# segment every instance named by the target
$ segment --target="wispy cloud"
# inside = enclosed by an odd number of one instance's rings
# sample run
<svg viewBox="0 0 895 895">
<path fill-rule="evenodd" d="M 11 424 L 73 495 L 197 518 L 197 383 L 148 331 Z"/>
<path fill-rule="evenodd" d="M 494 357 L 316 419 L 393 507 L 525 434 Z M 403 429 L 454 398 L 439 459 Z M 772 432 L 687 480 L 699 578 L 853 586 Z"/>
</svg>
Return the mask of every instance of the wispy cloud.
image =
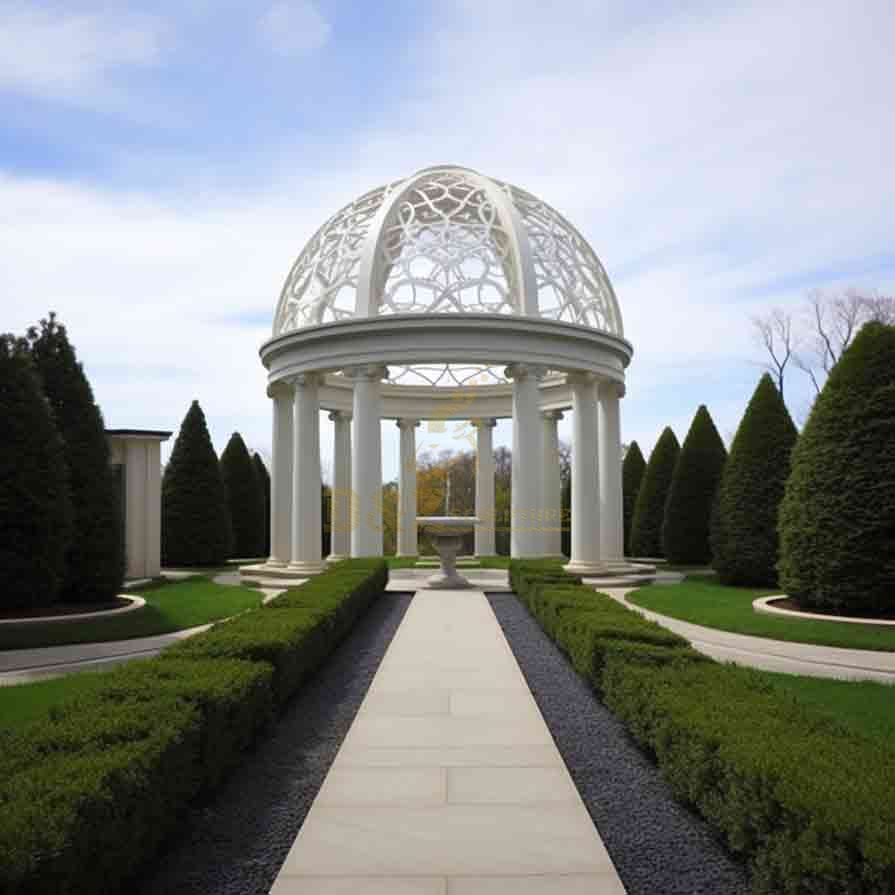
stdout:
<svg viewBox="0 0 895 895">
<path fill-rule="evenodd" d="M 331 27 L 312 0 L 277 0 L 260 19 L 259 25 L 261 32 L 275 52 L 283 56 L 300 56 L 316 51 L 325 45 L 330 37 Z"/>
<path fill-rule="evenodd" d="M 84 102 L 94 94 L 111 88 L 113 77 L 118 70 L 132 66 L 142 67 L 156 63 L 161 53 L 159 23 L 147 15 L 119 13 L 107 8 L 93 13 L 79 13 L 58 9 L 42 9 L 33 4 L 14 2 L 0 5 L 0 89 L 38 97 Z"/>
</svg>

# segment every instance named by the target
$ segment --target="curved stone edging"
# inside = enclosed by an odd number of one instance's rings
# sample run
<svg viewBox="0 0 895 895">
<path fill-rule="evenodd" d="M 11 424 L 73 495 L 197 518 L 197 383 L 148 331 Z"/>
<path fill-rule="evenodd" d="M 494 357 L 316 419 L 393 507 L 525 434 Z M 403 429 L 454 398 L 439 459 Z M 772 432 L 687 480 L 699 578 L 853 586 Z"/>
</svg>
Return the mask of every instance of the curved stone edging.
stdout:
<svg viewBox="0 0 895 895">
<path fill-rule="evenodd" d="M 88 612 L 64 615 L 46 616 L 32 618 L 0 619 L 0 625 L 9 626 L 30 625 L 40 623 L 61 623 L 111 617 L 135 611 L 144 607 L 146 603 L 145 598 L 118 593 L 117 598 L 127 600 L 130 605 L 111 610 Z"/>
<path fill-rule="evenodd" d="M 791 610 L 773 606 L 772 602 L 783 599 L 788 599 L 787 595 L 781 594 L 758 598 L 751 603 L 754 611 L 761 613 L 799 619 L 807 619 L 858 624 L 878 626 L 895 626 L 895 620 L 889 620 L 840 616 Z"/>
</svg>

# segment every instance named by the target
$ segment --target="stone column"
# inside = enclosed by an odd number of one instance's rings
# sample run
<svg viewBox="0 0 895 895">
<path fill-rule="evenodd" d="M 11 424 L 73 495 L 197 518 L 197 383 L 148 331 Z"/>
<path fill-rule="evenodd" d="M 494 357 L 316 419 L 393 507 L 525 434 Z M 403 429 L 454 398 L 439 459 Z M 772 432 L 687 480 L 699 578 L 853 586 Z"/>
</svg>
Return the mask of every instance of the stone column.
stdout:
<svg viewBox="0 0 895 895">
<path fill-rule="evenodd" d="M 397 556 L 416 556 L 418 552 L 417 513 L 417 479 L 415 429 L 421 424 L 416 419 L 398 419 L 396 424 L 400 431 L 400 453 L 398 495 Z"/>
<path fill-rule="evenodd" d="M 284 567 L 291 560 L 293 479 L 293 388 L 285 382 L 279 381 L 268 387 L 268 396 L 273 400 L 273 416 L 270 513 L 271 517 L 271 552 L 268 562 L 270 566 Z"/>
<path fill-rule="evenodd" d="M 562 556 L 561 480 L 558 432 L 557 422 L 563 418 L 563 412 L 555 410 L 542 412 L 542 464 L 541 499 L 543 510 L 543 554 L 549 556 Z"/>
<path fill-rule="evenodd" d="M 511 480 L 511 556 L 515 558 L 532 557 L 541 555 L 541 501 L 542 435 L 538 404 L 538 379 L 545 372 L 539 367 L 515 364 L 506 368 L 505 375 L 513 381 L 513 434 Z"/>
<path fill-rule="evenodd" d="M 571 374 L 567 381 L 571 387 L 573 418 L 571 468 L 571 558 L 565 568 L 574 574 L 597 575 L 605 572 L 605 567 L 600 558 L 600 515 L 597 463 L 596 388 L 594 377 L 589 374 Z"/>
<path fill-rule="evenodd" d="M 331 496 L 331 524 L 330 555 L 326 558 L 330 563 L 350 557 L 351 509 L 351 414 L 343 411 L 334 411 L 328 415 L 334 426 L 333 477 Z"/>
<path fill-rule="evenodd" d="M 496 552 L 495 545 L 495 467 L 493 449 L 493 430 L 496 425 L 496 419 L 478 419 L 471 421 L 477 431 L 475 484 L 475 515 L 482 520 L 475 528 L 475 556 L 494 556 Z"/>
<path fill-rule="evenodd" d="M 624 394 L 624 387 L 619 383 L 607 381 L 599 385 L 599 468 L 601 523 L 601 556 L 610 568 L 624 564 L 623 507 L 620 418 L 619 398 Z"/>
<path fill-rule="evenodd" d="M 354 380 L 351 463 L 352 501 L 351 557 L 383 556 L 382 499 L 381 422 L 381 380 L 387 376 L 387 368 L 383 365 L 370 364 L 347 369 L 345 374 Z"/>
<path fill-rule="evenodd" d="M 289 569 L 302 576 L 317 574 L 325 568 L 321 558 L 322 546 L 322 501 L 319 432 L 319 374 L 309 373 L 293 377 L 294 397 L 294 415 L 292 533 L 292 555 Z"/>
</svg>

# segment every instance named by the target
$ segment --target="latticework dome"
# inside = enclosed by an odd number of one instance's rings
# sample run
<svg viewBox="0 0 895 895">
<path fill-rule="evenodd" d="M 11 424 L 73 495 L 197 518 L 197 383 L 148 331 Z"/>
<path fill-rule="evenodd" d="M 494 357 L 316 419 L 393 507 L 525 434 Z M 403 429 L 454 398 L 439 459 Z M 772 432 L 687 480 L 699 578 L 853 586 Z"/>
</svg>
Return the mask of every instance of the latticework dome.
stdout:
<svg viewBox="0 0 895 895">
<path fill-rule="evenodd" d="M 577 324 L 622 337 L 623 325 L 616 296 L 602 264 L 581 234 L 557 211 L 524 190 L 461 167 L 438 166 L 367 193 L 333 215 L 310 240 L 289 272 L 274 318 L 274 337 L 314 325 L 381 315 L 428 313 L 520 315 Z"/>
</svg>

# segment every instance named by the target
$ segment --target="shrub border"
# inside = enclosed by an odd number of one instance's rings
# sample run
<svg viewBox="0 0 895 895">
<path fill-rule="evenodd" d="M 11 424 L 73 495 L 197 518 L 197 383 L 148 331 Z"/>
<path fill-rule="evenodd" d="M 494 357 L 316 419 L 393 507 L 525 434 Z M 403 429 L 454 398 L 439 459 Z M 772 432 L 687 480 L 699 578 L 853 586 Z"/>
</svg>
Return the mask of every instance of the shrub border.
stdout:
<svg viewBox="0 0 895 895">
<path fill-rule="evenodd" d="M 116 890 L 137 872 L 179 822 L 191 799 L 216 787 L 314 669 L 322 663 L 385 587 L 389 575 L 384 560 L 346 560 L 262 607 L 248 611 L 164 650 L 158 657 L 133 662 L 111 671 L 101 686 L 53 710 L 48 718 L 0 736 L 0 893 L 90 893 Z"/>
<path fill-rule="evenodd" d="M 796 699 L 771 688 L 757 671 L 721 664 L 694 651 L 683 639 L 658 627 L 605 595 L 587 588 L 549 561 L 514 560 L 509 568 L 512 588 L 533 617 L 657 763 L 677 798 L 700 813 L 733 852 L 748 861 L 753 893 L 803 895 L 810 893 L 894 893 L 895 885 L 895 819 L 890 808 L 895 794 L 895 749 L 881 755 L 880 745 L 807 710 Z"/>
</svg>

